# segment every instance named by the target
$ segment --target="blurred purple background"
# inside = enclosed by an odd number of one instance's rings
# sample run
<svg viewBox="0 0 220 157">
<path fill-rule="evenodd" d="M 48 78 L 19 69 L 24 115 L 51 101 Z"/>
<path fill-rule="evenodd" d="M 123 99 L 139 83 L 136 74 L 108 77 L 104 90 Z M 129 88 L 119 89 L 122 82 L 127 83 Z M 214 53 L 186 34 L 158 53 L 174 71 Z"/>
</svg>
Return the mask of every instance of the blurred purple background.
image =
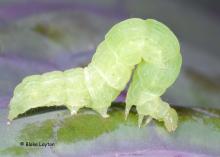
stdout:
<svg viewBox="0 0 220 157">
<path fill-rule="evenodd" d="M 31 138 L 38 135 L 37 130 L 46 132 L 50 129 L 54 131 L 51 138 L 56 140 L 58 131 L 64 129 L 68 139 L 77 136 L 81 137 L 71 143 L 64 143 L 57 141 L 55 148 L 41 149 L 42 156 L 83 156 L 88 156 L 92 152 L 97 156 L 149 156 L 162 157 L 166 156 L 173 157 L 205 157 L 213 155 L 219 156 L 220 127 L 219 110 L 213 110 L 214 107 L 220 109 L 220 53 L 219 49 L 220 33 L 220 2 L 212 0 L 141 0 L 137 1 L 129 0 L 62 0 L 0 0 L 0 125 L 0 132 L 1 136 L 0 151 L 5 149 L 17 153 L 26 149 L 18 145 L 21 139 L 17 140 L 23 129 L 30 125 L 34 125 L 36 129 L 34 133 L 30 132 Z M 15 87 L 25 76 L 55 70 L 62 70 L 79 66 L 84 67 L 89 63 L 98 43 L 103 40 L 105 34 L 115 23 L 131 17 L 153 18 L 163 22 L 173 30 L 180 40 L 183 65 L 180 76 L 173 86 L 164 94 L 164 99 L 172 105 L 188 107 L 200 107 L 200 109 L 178 109 L 178 113 L 182 119 L 177 130 L 174 134 L 167 133 L 161 126 L 154 123 L 140 129 L 135 124 L 131 125 L 126 123 L 116 116 L 111 116 L 110 122 L 105 122 L 107 128 L 112 128 L 112 119 L 116 128 L 101 133 L 97 130 L 102 130 L 103 118 L 97 128 L 90 125 L 98 115 L 92 115 L 87 127 L 76 124 L 86 123 L 82 118 L 75 124 L 68 124 L 69 112 L 62 110 L 17 119 L 10 127 L 6 125 L 8 110 L 8 104 Z M 51 119 L 55 121 L 56 125 L 46 130 L 40 130 L 42 124 Z M 127 91 L 123 91 L 116 101 L 123 101 Z M 95 133 L 95 138 L 85 140 L 84 136 Z M 77 133 L 77 127 L 88 132 Z M 132 118 L 128 123 L 137 118 L 131 113 Z M 213 108 L 210 110 L 203 110 L 202 108 Z M 116 113 L 121 110 L 117 109 Z"/>
<path fill-rule="evenodd" d="M 95 0 L 90 1 L 82 0 L 65 0 L 61 1 L 55 0 L 20 0 L 19 2 L 15 0 L 1 0 L 0 5 L 0 107 L 5 107 L 13 93 L 13 89 L 25 76 L 57 69 L 62 70 L 78 66 L 86 66 L 89 62 L 94 52 L 97 45 L 103 38 L 108 29 L 117 22 L 130 17 L 153 18 L 163 22 L 171 28 L 178 37 L 181 43 L 181 50 L 183 57 L 183 67 L 180 76 L 176 82 L 168 91 L 163 98 L 172 104 L 183 106 L 196 106 L 220 108 L 220 54 L 219 50 L 220 32 L 220 5 L 218 1 L 199 0 L 195 1 L 163 0 L 157 0 L 153 1 L 147 0 L 134 1 L 130 0 L 111 0 L 107 1 Z M 124 100 L 122 95 L 119 100 Z"/>
</svg>

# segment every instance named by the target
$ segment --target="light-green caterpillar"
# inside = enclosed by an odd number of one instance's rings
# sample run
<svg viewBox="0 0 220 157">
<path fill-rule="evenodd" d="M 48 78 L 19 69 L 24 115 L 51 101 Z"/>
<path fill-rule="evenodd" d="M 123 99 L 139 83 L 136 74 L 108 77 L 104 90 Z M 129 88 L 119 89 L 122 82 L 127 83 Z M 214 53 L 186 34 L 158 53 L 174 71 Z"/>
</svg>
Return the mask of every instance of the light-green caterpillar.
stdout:
<svg viewBox="0 0 220 157">
<path fill-rule="evenodd" d="M 46 106 L 59 106 L 64 105 L 70 110 L 71 114 L 76 114 L 79 109 L 83 107 L 87 107 L 91 108 L 99 113 L 104 117 L 108 117 L 107 109 L 125 87 L 133 74 L 126 98 L 126 107 L 125 116 L 127 117 L 131 106 L 135 104 L 139 117 L 139 127 L 142 123 L 144 116 L 148 116 L 147 123 L 151 118 L 163 121 L 168 131 L 173 131 L 177 128 L 178 117 L 176 111 L 170 107 L 168 103 L 162 101 L 160 97 L 166 90 L 176 79 L 180 71 L 182 60 L 179 43 L 176 37 L 168 27 L 158 21 L 151 19 L 144 20 L 137 18 L 131 18 L 114 25 L 106 35 L 104 41 L 99 44 L 90 64 L 84 68 L 75 68 L 64 71 L 56 71 L 45 73 L 41 75 L 34 75 L 26 77 L 14 90 L 14 95 L 10 102 L 10 108 L 8 118 L 10 121 L 31 108 Z"/>
</svg>

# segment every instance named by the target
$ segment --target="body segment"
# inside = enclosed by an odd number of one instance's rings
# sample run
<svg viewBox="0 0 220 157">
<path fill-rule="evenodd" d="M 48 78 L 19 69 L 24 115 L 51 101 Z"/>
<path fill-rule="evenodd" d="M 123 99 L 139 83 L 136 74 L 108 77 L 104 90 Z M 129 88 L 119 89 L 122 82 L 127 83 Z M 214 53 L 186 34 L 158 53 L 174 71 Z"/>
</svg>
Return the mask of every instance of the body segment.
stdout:
<svg viewBox="0 0 220 157">
<path fill-rule="evenodd" d="M 64 71 L 65 72 L 57 71 L 51 72 L 40 75 L 30 76 L 26 78 L 16 87 L 13 97 L 10 102 L 9 121 L 30 109 L 43 106 L 56 106 L 65 105 L 74 115 L 81 107 L 90 107 L 99 113 L 104 117 L 108 117 L 107 113 L 107 109 L 120 93 L 126 86 L 132 76 L 132 80 L 128 92 L 126 100 L 126 117 L 128 114 L 129 110 L 132 105 L 136 105 L 139 116 L 139 124 L 145 115 L 165 122 L 165 125 L 170 132 L 176 128 L 177 115 L 175 111 L 169 107 L 170 106 L 159 98 L 165 91 L 175 80 L 179 72 L 181 63 L 181 58 L 178 41 L 173 33 L 164 25 L 154 20 L 145 20 L 133 18 L 121 22 L 117 24 L 106 34 L 105 39 L 97 48 L 90 64 L 84 68 L 77 68 Z M 167 124 L 171 118 L 171 124 Z"/>
<path fill-rule="evenodd" d="M 132 105 L 135 105 L 139 116 L 139 126 L 140 126 L 145 115 L 150 119 L 155 118 L 160 121 L 164 121 L 166 127 L 168 131 L 172 131 L 176 129 L 177 125 L 178 118 L 177 114 L 174 109 L 170 108 L 169 104 L 161 100 L 160 96 L 163 95 L 167 88 L 171 86 L 174 82 L 179 74 L 182 62 L 179 45 L 178 41 L 175 36 L 167 27 L 160 23 L 156 21 L 152 20 L 147 20 L 148 25 L 150 26 L 148 40 L 145 44 L 147 52 L 143 54 L 143 61 L 139 64 L 135 70 L 131 83 L 129 87 L 126 99 L 126 116 L 127 116 Z"/>
</svg>

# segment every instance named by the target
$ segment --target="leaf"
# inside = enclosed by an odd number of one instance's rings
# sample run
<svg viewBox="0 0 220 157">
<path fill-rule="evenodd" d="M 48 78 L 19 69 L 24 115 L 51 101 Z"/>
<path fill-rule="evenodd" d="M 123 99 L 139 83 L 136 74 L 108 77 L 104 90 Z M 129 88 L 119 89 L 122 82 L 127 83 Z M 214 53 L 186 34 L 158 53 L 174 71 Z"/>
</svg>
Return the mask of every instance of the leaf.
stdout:
<svg viewBox="0 0 220 157">
<path fill-rule="evenodd" d="M 54 154 L 58 155 L 75 156 L 113 156 L 116 154 L 123 156 L 123 155 L 132 156 L 136 154 L 140 156 L 148 155 L 161 157 L 165 155 L 170 156 L 187 156 L 192 157 L 196 155 L 200 157 L 216 155 L 220 154 L 219 148 L 220 142 L 220 110 L 211 110 L 199 108 L 192 109 L 179 107 L 175 108 L 179 115 L 179 125 L 177 129 L 174 133 L 168 133 L 162 124 L 153 120 L 149 125 L 138 128 L 137 123 L 137 115 L 135 110 L 133 109 L 126 122 L 124 118 L 124 104 L 116 103 L 109 109 L 110 118 L 104 119 L 96 113 L 91 110 L 85 109 L 80 110 L 80 113 L 72 117 L 67 110 L 57 110 L 52 112 L 48 112 L 48 108 L 38 109 L 45 113 L 30 116 L 35 112 L 33 111 L 28 113 L 28 115 L 21 117 L 12 122 L 12 124 L 8 126 L 6 124 L 6 115 L 8 111 L 4 109 L 0 111 L 1 118 L 0 119 L 1 124 L 0 133 L 2 135 L 0 145 L 2 155 L 21 156 L 25 154 L 30 154 L 34 152 L 42 155 L 43 153 L 51 154 L 51 148 Z M 54 143 L 54 146 L 50 146 L 43 148 L 40 146 L 20 146 L 20 142 L 47 142 Z"/>
</svg>

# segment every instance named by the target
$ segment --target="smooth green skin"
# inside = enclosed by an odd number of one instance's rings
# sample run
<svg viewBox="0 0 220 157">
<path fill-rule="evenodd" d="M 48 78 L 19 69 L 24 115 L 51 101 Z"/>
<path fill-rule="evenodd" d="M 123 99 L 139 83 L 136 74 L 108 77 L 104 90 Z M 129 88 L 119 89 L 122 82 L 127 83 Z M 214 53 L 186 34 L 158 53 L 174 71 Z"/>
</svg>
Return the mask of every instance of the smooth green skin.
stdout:
<svg viewBox="0 0 220 157">
<path fill-rule="evenodd" d="M 106 34 L 105 39 L 97 48 L 90 64 L 84 68 L 78 68 L 67 70 L 63 72 L 59 71 L 55 71 L 39 75 L 28 76 L 15 88 L 14 95 L 10 103 L 9 120 L 16 118 L 19 114 L 23 113 L 32 108 L 47 106 L 58 106 L 65 105 L 71 112 L 71 114 L 76 114 L 79 109 L 83 107 L 90 107 L 99 113 L 104 117 L 108 117 L 107 109 L 125 87 L 131 77 L 133 69 L 137 66 L 135 70 L 126 100 L 126 118 L 132 105 L 136 105 L 139 116 L 139 125 L 141 124 L 144 116 L 146 115 L 164 122 L 168 131 L 172 131 L 176 129 L 178 118 L 176 112 L 170 108 L 168 104 L 162 101 L 160 97 L 165 91 L 176 79 L 179 73 L 182 60 L 181 59 L 179 44 L 177 39 L 173 33 L 163 24 L 155 20 L 150 19 L 144 20 L 136 18 L 132 18 L 121 22 L 112 27 L 110 31 Z"/>
</svg>

